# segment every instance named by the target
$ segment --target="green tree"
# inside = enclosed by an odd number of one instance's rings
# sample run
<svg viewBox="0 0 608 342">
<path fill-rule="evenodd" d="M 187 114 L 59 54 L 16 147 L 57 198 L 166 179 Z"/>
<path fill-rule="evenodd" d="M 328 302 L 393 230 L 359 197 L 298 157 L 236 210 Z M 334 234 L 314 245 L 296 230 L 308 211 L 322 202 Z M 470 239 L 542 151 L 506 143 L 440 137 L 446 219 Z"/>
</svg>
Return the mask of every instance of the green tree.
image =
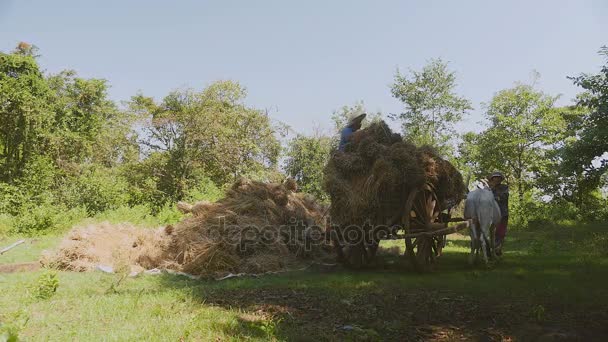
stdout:
<svg viewBox="0 0 608 342">
<path fill-rule="evenodd" d="M 454 161 L 457 167 L 463 175 L 465 179 L 471 180 L 481 178 L 487 170 L 482 170 L 481 165 L 482 154 L 481 153 L 478 142 L 478 135 L 474 132 L 466 132 L 461 136 L 461 140 L 457 147 L 457 153 Z"/>
<path fill-rule="evenodd" d="M 328 160 L 332 146 L 332 140 L 330 137 L 321 135 L 309 136 L 298 135 L 290 140 L 287 148 L 285 164 L 285 171 L 287 175 L 295 179 L 298 183 L 300 191 L 308 193 L 313 195 L 320 200 L 326 200 L 327 196 L 322 186 L 323 170 Z"/>
<path fill-rule="evenodd" d="M 131 109 L 144 120 L 145 138 L 142 142 L 149 152 L 162 153 L 162 169 L 158 170 L 159 190 L 173 199 L 182 199 L 187 189 L 195 185 L 197 177 L 209 177 L 217 184 L 223 184 L 234 181 L 239 176 L 261 175 L 275 171 L 281 147 L 276 135 L 281 132 L 281 128 L 273 124 L 265 112 L 244 105 L 246 91 L 240 84 L 229 81 L 221 81 L 212 84 L 200 92 L 189 90 L 173 91 L 158 104 L 151 99 L 141 95 L 134 97 L 131 103 Z"/>
<path fill-rule="evenodd" d="M 600 51 L 601 55 L 605 57 L 605 63 L 597 75 L 583 74 L 570 78 L 574 83 L 584 89 L 583 93 L 579 95 L 577 106 L 587 112 L 582 120 L 576 122 L 577 138 L 573 143 L 565 147 L 563 151 L 564 162 L 569 169 L 585 175 L 590 182 L 597 183 L 608 168 L 608 161 L 605 157 L 605 153 L 608 152 L 608 47 L 604 46 Z"/>
<path fill-rule="evenodd" d="M 133 121 L 108 98 L 106 80 L 78 78 L 72 70 L 46 77 L 40 70 L 35 58 L 37 49 L 31 45 L 21 42 L 12 54 L 0 54 L 0 151 L 0 197 L 9 204 L 2 204 L 0 211 L 22 216 L 16 220 L 35 230 L 48 228 L 54 220 L 53 216 L 62 208 L 83 206 L 92 213 L 121 205 L 127 202 L 125 182 L 113 168 L 127 161 L 138 159 L 138 150 L 132 127 Z M 29 220 L 26 216 L 37 210 L 39 219 Z"/>
<path fill-rule="evenodd" d="M 597 209 L 605 206 L 605 200 L 601 195 L 600 188 L 602 184 L 602 178 L 606 173 L 608 166 L 605 154 L 608 149 L 608 78 L 608 63 L 606 63 L 596 75 L 583 74 L 570 78 L 576 84 L 583 88 L 584 92 L 578 95 L 576 106 L 571 107 L 564 111 L 568 123 L 562 140 L 557 144 L 555 149 L 552 153 L 553 164 L 539 181 L 541 187 L 548 193 L 560 200 L 564 200 L 573 204 L 579 212 L 581 218 L 588 219 L 600 219 L 606 212 Z M 608 59 L 608 48 L 604 47 L 599 53 Z"/>
<path fill-rule="evenodd" d="M 48 85 L 34 58 L 30 55 L 18 53 L 8 54 L 0 53 L 0 123 L 0 180 L 10 183 L 20 176 L 26 165 L 38 154 L 42 153 L 48 142 L 50 135 L 50 128 L 54 122 L 54 117 L 49 104 L 52 94 Z"/>
<path fill-rule="evenodd" d="M 391 115 L 393 119 L 400 121 L 405 138 L 419 145 L 426 144 L 432 145 L 445 155 L 449 155 L 452 150 L 453 139 L 456 135 L 454 125 L 461 120 L 466 113 L 472 109 L 470 101 L 455 93 L 456 81 L 455 72 L 449 70 L 447 64 L 440 59 L 433 59 L 420 71 L 411 70 L 409 74 L 403 74 L 397 70 L 391 89 L 392 95 L 403 103 L 405 107 L 404 113 Z"/>
<path fill-rule="evenodd" d="M 106 81 L 101 79 L 88 79 L 78 78 L 74 71 L 68 70 L 49 77 L 48 82 L 54 93 L 52 107 L 55 114 L 55 123 L 53 127 L 52 152 L 55 159 L 60 166 L 69 163 L 98 163 L 108 167 L 114 166 L 124 162 L 138 158 L 138 149 L 133 128 L 134 118 L 130 113 L 119 110 L 114 102 L 108 98 L 108 86 Z"/>
<path fill-rule="evenodd" d="M 557 97 L 547 95 L 540 91 L 535 90 L 532 86 L 520 84 L 513 88 L 500 91 L 493 98 L 487 108 L 486 117 L 490 123 L 490 127 L 476 138 L 475 142 L 478 153 L 479 168 L 485 175 L 494 170 L 500 170 L 504 172 L 507 179 L 516 188 L 518 201 L 523 204 L 525 192 L 531 190 L 534 184 L 534 180 L 547 170 L 551 164 L 549 156 L 549 152 L 563 137 L 567 124 L 562 110 L 554 107 Z"/>
</svg>

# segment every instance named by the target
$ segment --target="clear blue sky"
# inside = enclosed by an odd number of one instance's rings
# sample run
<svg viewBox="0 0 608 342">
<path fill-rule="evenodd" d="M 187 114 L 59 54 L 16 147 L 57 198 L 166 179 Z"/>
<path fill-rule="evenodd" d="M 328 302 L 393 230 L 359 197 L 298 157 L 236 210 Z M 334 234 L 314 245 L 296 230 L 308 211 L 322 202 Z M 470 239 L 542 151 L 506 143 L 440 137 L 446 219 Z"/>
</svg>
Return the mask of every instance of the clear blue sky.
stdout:
<svg viewBox="0 0 608 342">
<path fill-rule="evenodd" d="M 396 69 L 419 68 L 430 58 L 440 57 L 448 61 L 457 74 L 459 92 L 472 100 L 476 109 L 461 129 L 478 129 L 482 111 L 481 102 L 487 102 L 497 90 L 512 86 L 516 81 L 530 82 L 532 69 L 541 73 L 540 88 L 551 94 L 564 94 L 560 104 L 568 104 L 578 91 L 566 77 L 583 71 L 596 72 L 602 60 L 596 53 L 601 45 L 608 44 L 608 0 L 487 1 L 329 1 L 230 1 L 106 0 L 101 1 L 69 0 L 0 0 L 0 51 L 9 51 L 21 40 L 40 47 L 42 65 L 49 73 L 68 68 L 76 70 L 81 76 L 108 79 L 112 98 L 119 101 L 126 100 L 139 91 L 159 99 L 173 89 L 186 86 L 200 89 L 214 80 L 227 79 L 237 80 L 249 88 L 248 104 L 269 109 L 273 117 L 290 125 L 299 132 L 310 133 L 317 124 L 329 130 L 331 111 L 362 99 L 370 111 L 398 112 L 402 106 L 391 96 L 388 88 Z"/>
</svg>

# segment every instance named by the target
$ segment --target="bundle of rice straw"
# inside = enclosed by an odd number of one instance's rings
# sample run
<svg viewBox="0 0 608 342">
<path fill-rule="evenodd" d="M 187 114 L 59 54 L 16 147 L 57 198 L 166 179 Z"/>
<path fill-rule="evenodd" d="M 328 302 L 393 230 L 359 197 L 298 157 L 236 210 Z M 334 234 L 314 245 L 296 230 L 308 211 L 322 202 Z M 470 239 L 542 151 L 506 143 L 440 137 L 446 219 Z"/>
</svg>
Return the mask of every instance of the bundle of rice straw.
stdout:
<svg viewBox="0 0 608 342">
<path fill-rule="evenodd" d="M 324 189 L 329 193 L 331 201 L 331 222 L 342 226 L 363 224 L 367 221 L 374 225 L 389 224 L 403 209 L 409 193 L 427 183 L 432 184 L 436 190 L 440 207 L 444 208 L 459 202 L 466 190 L 460 173 L 447 161 L 441 158 L 435 150 L 428 146 L 418 147 L 406 141 L 398 134 L 392 132 L 385 122 L 380 121 L 354 133 L 350 142 L 345 147 L 344 151 L 334 151 L 324 170 Z"/>
<path fill-rule="evenodd" d="M 282 184 L 270 184 L 240 179 L 227 192 L 225 197 L 215 203 L 198 203 L 192 206 L 181 204 L 181 210 L 194 214 L 174 226 L 174 232 L 171 236 L 171 242 L 167 251 L 167 259 L 179 266 L 181 271 L 197 275 L 217 275 L 227 272 L 255 273 L 280 270 L 298 262 L 302 258 L 328 258 L 323 238 L 314 233 L 322 233 L 324 208 L 315 202 L 314 198 L 303 194 L 293 192 L 296 188 L 295 182 L 289 181 Z"/>
</svg>

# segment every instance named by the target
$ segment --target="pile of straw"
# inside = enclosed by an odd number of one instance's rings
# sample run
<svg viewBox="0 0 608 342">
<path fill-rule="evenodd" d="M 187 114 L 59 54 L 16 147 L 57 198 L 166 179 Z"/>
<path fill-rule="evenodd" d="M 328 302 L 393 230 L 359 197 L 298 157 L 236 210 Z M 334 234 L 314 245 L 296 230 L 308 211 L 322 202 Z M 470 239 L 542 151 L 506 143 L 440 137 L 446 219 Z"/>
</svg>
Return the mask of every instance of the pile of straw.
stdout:
<svg viewBox="0 0 608 342">
<path fill-rule="evenodd" d="M 138 228 L 128 225 L 110 225 L 106 223 L 100 225 L 74 229 L 61 244 L 58 251 L 43 258 L 43 263 L 62 269 L 78 271 L 88 271 L 100 264 L 113 265 L 117 254 L 134 267 L 151 268 L 164 268 L 202 276 L 219 276 L 231 273 L 258 273 L 281 270 L 301 264 L 303 259 L 325 259 L 329 257 L 322 233 L 324 208 L 309 196 L 295 192 L 297 187 L 294 181 L 289 180 L 282 184 L 270 184 L 240 179 L 228 190 L 224 198 L 216 202 L 178 203 L 178 209 L 189 214 L 181 222 L 157 230 Z"/>
<path fill-rule="evenodd" d="M 132 266 L 132 271 L 154 268 L 163 263 L 165 251 L 168 247 L 170 240 L 168 235 L 163 228 L 155 229 L 144 229 L 128 224 L 111 224 L 107 222 L 97 224 L 91 224 L 85 227 L 80 227 L 72 229 L 61 243 L 57 251 L 44 253 L 40 262 L 45 266 L 61 269 L 81 272 L 94 270 L 98 265 L 112 266 L 124 263 Z"/>
<path fill-rule="evenodd" d="M 324 189 L 329 193 L 331 200 L 331 208 L 330 212 L 333 223 L 341 225 L 361 225 L 367 221 L 373 224 L 390 224 L 402 212 L 409 193 L 428 182 L 435 187 L 440 207 L 444 208 L 459 202 L 465 192 L 465 186 L 460 173 L 447 161 L 441 158 L 435 150 L 428 146 L 418 147 L 402 139 L 400 135 L 392 132 L 385 122 L 381 121 L 354 133 L 350 142 L 345 147 L 344 151 L 334 151 L 324 171 Z"/>
<path fill-rule="evenodd" d="M 200 202 L 191 206 L 182 203 L 179 209 L 194 214 L 175 225 L 167 259 L 178 265 L 181 271 L 195 275 L 220 274 L 227 271 L 232 272 L 256 273 L 280 270 L 298 262 L 302 258 L 325 257 L 325 247 L 318 238 L 313 244 L 310 240 L 314 229 L 318 232 L 323 223 L 324 208 L 316 203 L 313 197 L 294 192 L 296 188 L 295 182 L 289 181 L 283 184 L 270 184 L 240 179 L 228 190 L 224 198 L 215 203 Z"/>
</svg>

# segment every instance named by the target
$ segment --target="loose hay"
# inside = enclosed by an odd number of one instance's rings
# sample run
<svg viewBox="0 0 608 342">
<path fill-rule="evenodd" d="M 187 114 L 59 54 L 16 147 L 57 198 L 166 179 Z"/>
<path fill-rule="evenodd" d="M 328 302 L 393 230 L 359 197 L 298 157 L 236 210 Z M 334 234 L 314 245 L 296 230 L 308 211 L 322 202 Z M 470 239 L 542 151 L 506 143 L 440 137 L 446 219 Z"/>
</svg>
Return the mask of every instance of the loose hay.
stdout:
<svg viewBox="0 0 608 342">
<path fill-rule="evenodd" d="M 330 257 L 322 232 L 323 218 L 326 209 L 315 201 L 313 197 L 295 192 L 297 185 L 292 180 L 281 184 L 270 184 L 240 179 L 226 193 L 224 198 L 214 203 L 200 202 L 191 205 L 181 201 L 177 206 L 180 211 L 193 214 L 176 224 L 155 230 L 139 228 L 129 225 L 112 225 L 105 223 L 72 230 L 61 244 L 57 252 L 43 257 L 43 264 L 66 270 L 90 271 L 100 264 L 112 265 L 116 263 L 116 254 L 129 261 L 130 265 L 146 268 L 166 268 L 195 275 L 210 276 L 219 276 L 231 273 L 257 273 L 282 270 L 302 263 L 302 259 L 324 260 Z"/>
<path fill-rule="evenodd" d="M 326 258 L 325 247 L 318 239 L 315 244 L 307 246 L 311 226 L 322 227 L 324 208 L 316 203 L 312 197 L 292 192 L 296 185 L 290 181 L 283 184 L 269 184 L 240 179 L 227 192 L 226 197 L 211 205 L 204 215 L 195 215 L 185 219 L 174 227 L 168 258 L 180 265 L 182 271 L 197 275 L 217 275 L 223 272 L 240 273 L 255 273 L 278 270 L 298 262 L 298 258 Z"/>
<path fill-rule="evenodd" d="M 402 139 L 400 135 L 392 132 L 385 122 L 381 121 L 354 133 L 350 142 L 345 147 L 344 151 L 334 152 L 324 170 L 324 188 L 329 194 L 332 202 L 330 212 L 333 223 L 343 226 L 353 225 L 361 225 L 367 221 L 375 225 L 394 224 L 393 220 L 403 211 L 408 194 L 426 183 L 432 184 L 436 190 L 440 207 L 444 208 L 457 204 L 465 192 L 465 187 L 460 173 L 447 161 L 441 158 L 435 150 L 428 146 L 418 147 Z"/>
<path fill-rule="evenodd" d="M 146 268 L 153 268 L 162 263 L 164 251 L 167 247 L 170 241 L 164 229 L 142 229 L 129 224 L 111 224 L 106 222 L 73 229 L 61 243 L 58 250 L 54 253 L 44 253 L 41 262 L 44 266 L 75 271 L 91 271 L 98 265 L 114 265 L 125 261 L 130 265 Z M 119 258 L 126 260 L 117 260 Z"/>
</svg>

